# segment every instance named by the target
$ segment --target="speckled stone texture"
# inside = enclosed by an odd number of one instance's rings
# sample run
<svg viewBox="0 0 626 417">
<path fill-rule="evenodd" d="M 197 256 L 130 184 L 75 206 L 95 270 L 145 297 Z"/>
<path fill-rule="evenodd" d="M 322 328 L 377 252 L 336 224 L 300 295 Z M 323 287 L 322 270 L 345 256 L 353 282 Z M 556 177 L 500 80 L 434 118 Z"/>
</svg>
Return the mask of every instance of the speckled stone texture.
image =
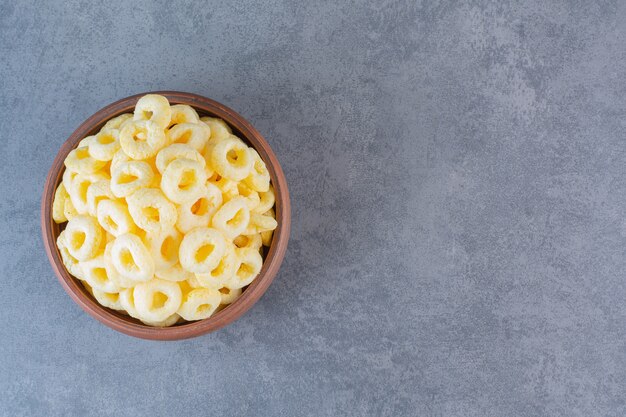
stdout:
<svg viewBox="0 0 626 417">
<path fill-rule="evenodd" d="M 98 5 L 75 1 L 3 1 L 0 5 L 0 296 L 0 416 L 125 416 L 158 415 L 205 416 L 625 416 L 626 410 L 625 210 L 626 206 L 626 3 L 617 1 L 381 2 L 247 2 L 243 0 L 214 2 L 118 1 Z M 201 93 L 237 109 L 265 135 L 282 163 L 292 192 L 293 220 L 289 250 L 279 275 L 264 297 L 239 321 L 216 333 L 188 341 L 160 343 L 134 339 L 115 332 L 91 319 L 62 291 L 45 257 L 39 230 L 39 204 L 45 175 L 61 143 L 84 119 L 108 103 L 132 94 L 161 88 Z"/>
</svg>

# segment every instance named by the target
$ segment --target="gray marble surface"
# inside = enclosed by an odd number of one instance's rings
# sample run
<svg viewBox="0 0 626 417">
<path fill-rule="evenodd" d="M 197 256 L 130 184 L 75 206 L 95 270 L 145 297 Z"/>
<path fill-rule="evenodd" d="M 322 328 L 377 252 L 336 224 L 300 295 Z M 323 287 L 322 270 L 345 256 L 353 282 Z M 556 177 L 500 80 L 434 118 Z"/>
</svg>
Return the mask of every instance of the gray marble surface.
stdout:
<svg viewBox="0 0 626 417">
<path fill-rule="evenodd" d="M 0 416 L 138 416 L 142 415 L 303 416 L 620 416 L 626 415 L 625 157 L 626 3 L 617 1 L 383 2 L 299 2 L 271 0 L 262 5 L 242 0 L 217 2 L 113 1 L 94 4 L 78 1 L 15 1 L 0 2 L 0 273 Z M 292 236 L 283 268 L 266 294 L 241 320 L 216 333 L 188 341 L 160 343 L 129 338 L 95 322 L 74 304 L 58 284 L 44 254 L 39 227 L 39 203 L 45 175 L 61 143 L 88 116 L 111 101 L 136 93 L 161 89 L 188 91 L 211 97 L 238 110 L 264 133 L 282 163 L 291 189 L 293 212 Z"/>
</svg>

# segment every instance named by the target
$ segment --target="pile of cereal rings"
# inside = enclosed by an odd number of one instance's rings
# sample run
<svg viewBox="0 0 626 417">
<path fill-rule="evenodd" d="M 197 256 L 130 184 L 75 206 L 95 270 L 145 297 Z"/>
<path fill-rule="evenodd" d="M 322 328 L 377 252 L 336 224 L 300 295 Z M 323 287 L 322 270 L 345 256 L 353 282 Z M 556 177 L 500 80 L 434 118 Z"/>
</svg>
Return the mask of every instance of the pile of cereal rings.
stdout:
<svg viewBox="0 0 626 417">
<path fill-rule="evenodd" d="M 101 305 L 131 316 L 150 326 L 165 327 L 181 322 L 205 319 L 237 299 L 245 288 L 259 275 L 263 262 L 263 247 L 269 247 L 276 224 L 274 208 L 275 197 L 266 165 L 257 152 L 232 133 L 231 129 L 222 119 L 199 116 L 191 106 L 171 105 L 164 96 L 148 94 L 138 100 L 133 114 L 123 114 L 108 121 L 96 135 L 85 137 L 67 157 L 62 182 L 57 188 L 52 209 L 54 222 L 67 224 L 56 240 L 65 268 L 77 278 Z"/>
</svg>

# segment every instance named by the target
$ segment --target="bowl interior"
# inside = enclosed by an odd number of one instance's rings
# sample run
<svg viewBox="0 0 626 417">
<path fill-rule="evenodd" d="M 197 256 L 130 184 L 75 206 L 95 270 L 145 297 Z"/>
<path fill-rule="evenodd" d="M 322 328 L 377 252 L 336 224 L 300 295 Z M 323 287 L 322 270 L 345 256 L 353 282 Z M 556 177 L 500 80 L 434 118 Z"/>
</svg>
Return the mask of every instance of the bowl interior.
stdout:
<svg viewBox="0 0 626 417">
<path fill-rule="evenodd" d="M 243 292 L 237 300 L 212 316 L 200 321 L 180 323 L 170 327 L 158 328 L 145 325 L 138 320 L 102 306 L 91 296 L 79 281 L 70 275 L 63 265 L 56 243 L 56 239 L 67 223 L 59 225 L 52 220 L 51 209 L 54 193 L 61 181 L 64 170 L 63 163 L 68 153 L 86 136 L 97 133 L 108 120 L 123 113 L 132 112 L 138 99 L 147 93 L 128 97 L 103 108 L 88 119 L 74 132 L 62 146 L 54 161 L 46 182 L 42 203 L 42 230 L 44 242 L 48 256 L 58 278 L 68 294 L 88 313 L 106 325 L 131 336 L 157 340 L 172 340 L 193 337 L 216 330 L 235 320 L 247 311 L 261 296 L 270 284 L 277 272 L 286 250 L 290 226 L 290 210 L 289 197 L 285 178 L 277 159 L 266 141 L 254 127 L 230 108 L 207 98 L 193 94 L 168 91 L 156 92 L 167 97 L 171 104 L 186 104 L 192 106 L 200 116 L 218 117 L 226 121 L 232 129 L 234 133 L 257 151 L 266 164 L 276 196 L 275 210 L 278 226 L 274 233 L 270 247 L 264 249 L 264 264 L 259 275 Z"/>
</svg>

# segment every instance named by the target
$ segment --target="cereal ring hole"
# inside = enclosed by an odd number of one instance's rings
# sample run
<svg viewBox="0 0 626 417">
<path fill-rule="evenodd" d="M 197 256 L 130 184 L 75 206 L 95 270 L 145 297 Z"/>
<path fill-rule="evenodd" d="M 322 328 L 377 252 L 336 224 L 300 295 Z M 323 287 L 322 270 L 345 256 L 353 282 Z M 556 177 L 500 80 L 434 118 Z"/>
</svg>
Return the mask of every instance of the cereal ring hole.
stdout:
<svg viewBox="0 0 626 417">
<path fill-rule="evenodd" d="M 201 216 L 205 215 L 208 211 L 209 205 L 208 199 L 203 197 L 199 199 L 192 205 L 190 210 L 194 215 Z"/>
<path fill-rule="evenodd" d="M 142 112 L 144 119 L 149 120 L 152 118 L 154 112 L 145 110 Z"/>
<path fill-rule="evenodd" d="M 85 241 L 86 237 L 86 233 L 85 233 L 81 231 L 75 231 L 74 233 L 70 235 L 70 238 L 68 243 L 74 251 L 78 251 L 83 245 Z"/>
<path fill-rule="evenodd" d="M 197 180 L 196 174 L 194 170 L 184 170 L 182 174 L 181 179 L 178 185 L 178 189 L 184 190 L 188 189 L 194 185 L 196 184 Z"/>
<path fill-rule="evenodd" d="M 137 142 L 144 142 L 147 140 L 147 136 L 145 132 L 143 131 L 139 131 L 133 134 L 133 139 Z"/>
<path fill-rule="evenodd" d="M 96 136 L 96 138 L 97 142 L 103 145 L 111 144 L 112 143 L 116 141 L 115 137 L 109 132 L 102 132 L 102 133 Z"/>
<path fill-rule="evenodd" d="M 131 183 L 138 180 L 139 178 L 138 176 L 128 173 L 121 173 L 117 181 L 118 184 L 126 184 Z"/>
<path fill-rule="evenodd" d="M 81 181 L 78 185 L 78 192 L 79 196 L 82 201 L 86 201 L 87 199 L 87 191 L 89 187 L 92 184 L 88 181 Z"/>
<path fill-rule="evenodd" d="M 110 229 L 114 231 L 117 231 L 118 229 L 118 224 L 114 221 L 112 217 L 107 215 L 103 220 L 104 225 L 102 226 L 105 226 Z"/>
<path fill-rule="evenodd" d="M 215 245 L 211 244 L 207 244 L 202 246 L 197 250 L 195 254 L 195 258 L 196 262 L 201 263 L 204 261 L 211 255 L 215 248 Z"/>
<path fill-rule="evenodd" d="M 210 304 L 201 304 L 196 308 L 196 312 L 199 314 L 205 314 L 205 313 L 213 310 L 213 306 Z"/>
<path fill-rule="evenodd" d="M 164 307 L 169 298 L 165 293 L 158 291 L 153 294 L 152 301 L 152 307 L 156 309 L 158 309 Z"/>
<path fill-rule="evenodd" d="M 229 150 L 226 155 L 227 161 L 232 165 L 236 167 L 245 167 L 247 158 L 245 153 L 247 148 L 242 147 L 238 147 Z"/>
<path fill-rule="evenodd" d="M 103 200 L 108 199 L 107 196 L 103 195 L 99 195 L 94 198 L 94 207 L 97 207 L 99 202 Z"/>
<path fill-rule="evenodd" d="M 93 268 L 91 272 L 94 279 L 94 280 L 103 285 L 105 285 L 109 280 L 109 278 L 105 268 Z"/>
<path fill-rule="evenodd" d="M 75 156 L 76 154 L 77 159 L 85 159 L 90 157 L 88 147 L 80 147 L 82 148 L 77 148 L 76 151 Z"/>
<path fill-rule="evenodd" d="M 132 271 L 139 271 L 139 267 L 136 263 L 131 251 L 127 248 L 123 248 L 120 252 L 120 260 L 122 264 L 127 270 Z"/>
<path fill-rule="evenodd" d="M 253 196 L 255 192 L 255 191 L 250 188 L 243 183 L 241 182 L 237 184 L 237 188 L 240 195 L 247 198 Z"/>
<path fill-rule="evenodd" d="M 150 206 L 148 206 L 142 208 L 142 212 L 144 216 L 148 219 L 156 222 L 160 222 L 160 213 L 158 209 Z"/>
<path fill-rule="evenodd" d="M 243 280 L 256 272 L 254 266 L 248 264 L 244 262 L 243 264 L 242 262 L 236 274 Z"/>
<path fill-rule="evenodd" d="M 189 129 L 185 131 L 173 142 L 176 143 L 184 143 L 184 144 L 188 143 L 192 135 L 192 133 L 191 129 Z"/>
<path fill-rule="evenodd" d="M 251 240 L 252 239 L 248 236 L 244 235 L 240 235 L 233 240 L 233 243 L 239 248 L 246 247 Z"/>
<path fill-rule="evenodd" d="M 230 150 L 229 152 L 228 150 L 227 157 L 228 161 L 232 164 L 236 164 L 237 162 L 238 156 L 236 151 L 234 150 Z"/>
<path fill-rule="evenodd" d="M 231 219 L 226 222 L 227 225 L 231 227 L 236 227 L 242 223 L 245 219 L 245 212 L 242 208 L 236 212 L 236 214 Z"/>
<path fill-rule="evenodd" d="M 228 295 L 231 293 L 231 289 L 230 289 L 226 287 L 223 287 L 219 289 L 219 292 L 223 294 Z"/>
<path fill-rule="evenodd" d="M 160 249 L 161 254 L 165 259 L 169 261 L 176 260 L 179 247 L 173 236 L 169 236 L 164 239 Z"/>
<path fill-rule="evenodd" d="M 214 277 L 218 277 L 223 274 L 225 270 L 227 267 L 227 265 L 225 261 L 225 258 L 221 258 L 220 262 L 217 267 L 210 272 L 210 274 Z"/>
</svg>

